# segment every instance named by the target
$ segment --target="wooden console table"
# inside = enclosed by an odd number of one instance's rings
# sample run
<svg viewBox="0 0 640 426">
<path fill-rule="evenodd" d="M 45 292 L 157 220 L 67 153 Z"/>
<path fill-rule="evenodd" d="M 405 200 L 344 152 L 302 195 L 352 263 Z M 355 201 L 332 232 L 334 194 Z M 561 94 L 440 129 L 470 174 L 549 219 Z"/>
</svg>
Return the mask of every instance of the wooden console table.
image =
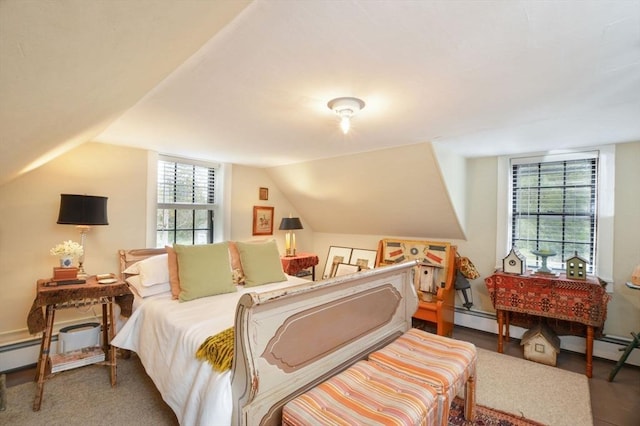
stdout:
<svg viewBox="0 0 640 426">
<path fill-rule="evenodd" d="M 103 364 L 110 367 L 110 380 L 113 387 L 116 383 L 116 357 L 115 348 L 109 345 L 115 334 L 114 302 L 119 304 L 123 316 L 131 316 L 133 296 L 127 284 L 120 280 L 110 284 L 99 284 L 94 276 L 88 278 L 84 284 L 49 286 L 49 280 L 37 280 L 37 293 L 29 313 L 27 322 L 30 333 L 34 334 L 42 330 L 42 337 L 41 348 L 36 371 L 37 388 L 33 407 L 33 411 L 38 411 L 41 405 L 44 387 L 44 383 L 47 378 L 47 365 L 49 361 L 51 339 L 52 339 L 55 311 L 61 309 L 100 304 L 102 305 L 102 318 L 103 348 L 107 357 Z"/>
<path fill-rule="evenodd" d="M 515 325 L 530 328 L 544 318 L 546 323 L 558 334 L 563 335 L 569 334 L 573 335 L 586 336 L 586 376 L 592 378 L 593 339 L 596 334 L 601 334 L 606 317 L 607 304 L 610 298 L 597 278 L 589 277 L 585 280 L 567 279 L 563 273 L 556 277 L 530 274 L 516 275 L 497 272 L 484 280 L 497 315 L 498 329 L 498 352 L 503 353 L 503 337 L 509 340 L 509 325 Z"/>
</svg>

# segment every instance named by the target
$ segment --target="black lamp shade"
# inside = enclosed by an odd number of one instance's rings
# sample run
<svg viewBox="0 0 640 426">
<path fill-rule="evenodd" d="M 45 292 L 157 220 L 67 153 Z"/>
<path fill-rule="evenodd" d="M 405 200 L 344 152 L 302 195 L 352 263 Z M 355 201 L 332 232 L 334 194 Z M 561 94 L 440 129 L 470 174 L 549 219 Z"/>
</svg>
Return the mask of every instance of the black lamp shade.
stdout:
<svg viewBox="0 0 640 426">
<path fill-rule="evenodd" d="M 294 218 L 288 217 L 290 218 L 283 218 L 280 224 L 279 229 L 280 230 L 294 230 L 303 229 L 303 227 L 299 218 Z"/>
<path fill-rule="evenodd" d="M 59 216 L 57 222 L 59 224 L 84 225 L 108 225 L 107 212 L 107 197 L 82 195 L 61 194 Z"/>
</svg>

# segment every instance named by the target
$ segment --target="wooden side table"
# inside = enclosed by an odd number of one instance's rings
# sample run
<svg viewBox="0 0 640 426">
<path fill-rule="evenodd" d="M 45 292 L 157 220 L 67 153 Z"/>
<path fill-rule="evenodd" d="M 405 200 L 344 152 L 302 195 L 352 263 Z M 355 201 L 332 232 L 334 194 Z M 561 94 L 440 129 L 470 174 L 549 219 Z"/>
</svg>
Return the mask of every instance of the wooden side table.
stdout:
<svg viewBox="0 0 640 426">
<path fill-rule="evenodd" d="M 597 278 L 589 277 L 585 280 L 568 279 L 563 273 L 556 277 L 531 274 L 515 275 L 496 272 L 484 280 L 497 315 L 498 329 L 498 352 L 503 353 L 503 338 L 509 341 L 509 325 L 516 325 L 527 328 L 540 322 L 541 317 L 558 335 L 568 334 L 586 336 L 586 376 L 592 378 L 593 341 L 596 333 L 601 333 L 606 318 L 607 304 L 610 298 Z"/>
<path fill-rule="evenodd" d="M 116 350 L 109 344 L 115 333 L 114 302 L 120 304 L 123 316 L 129 316 L 132 310 L 133 296 L 126 283 L 119 280 L 114 283 L 106 284 L 99 284 L 94 276 L 88 278 L 84 284 L 49 286 L 50 280 L 37 280 L 37 293 L 28 316 L 28 328 L 32 334 L 42 331 L 42 342 L 36 372 L 37 389 L 33 406 L 33 411 L 38 411 L 41 406 L 45 381 L 52 375 L 47 373 L 47 365 L 50 361 L 50 348 L 56 309 L 62 309 L 101 304 L 102 308 L 102 317 L 103 347 L 106 357 L 106 361 L 98 363 L 110 367 L 110 380 L 113 387 L 116 383 Z M 41 312 L 44 307 L 45 313 Z"/>
<path fill-rule="evenodd" d="M 319 259 L 317 255 L 312 253 L 299 253 L 294 256 L 282 256 L 281 259 L 282 265 L 284 272 L 290 275 L 297 275 L 301 271 L 305 269 L 311 268 L 312 280 L 315 281 L 315 266 L 319 263 Z"/>
</svg>

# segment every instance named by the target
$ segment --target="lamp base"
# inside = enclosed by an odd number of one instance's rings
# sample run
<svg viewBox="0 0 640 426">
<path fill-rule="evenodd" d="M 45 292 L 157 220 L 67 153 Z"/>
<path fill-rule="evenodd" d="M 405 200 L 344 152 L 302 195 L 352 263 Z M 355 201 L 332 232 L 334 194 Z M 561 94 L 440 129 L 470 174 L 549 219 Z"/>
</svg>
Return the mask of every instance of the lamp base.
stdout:
<svg viewBox="0 0 640 426">
<path fill-rule="evenodd" d="M 296 256 L 296 251 L 293 247 L 292 249 L 287 249 L 285 255 L 285 257 L 292 257 Z"/>
</svg>

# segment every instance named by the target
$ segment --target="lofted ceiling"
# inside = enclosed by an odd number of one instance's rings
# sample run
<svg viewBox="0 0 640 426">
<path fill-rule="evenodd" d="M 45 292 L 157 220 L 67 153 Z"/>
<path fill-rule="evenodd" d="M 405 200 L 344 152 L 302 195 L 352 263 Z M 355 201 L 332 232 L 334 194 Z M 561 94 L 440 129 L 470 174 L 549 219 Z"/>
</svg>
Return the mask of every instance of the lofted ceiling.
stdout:
<svg viewBox="0 0 640 426">
<path fill-rule="evenodd" d="M 135 146 L 164 152 L 257 166 L 274 166 L 428 141 L 439 141 L 467 157 L 640 140 L 640 1 L 575 1 L 553 2 L 521 1 L 261 1 L 248 2 L 187 0 L 179 2 L 149 0 L 132 2 L 3 0 L 0 4 L 0 182 L 88 140 Z M 358 96 L 366 102 L 349 135 L 343 137 L 326 102 L 336 96 Z"/>
<path fill-rule="evenodd" d="M 87 140 L 124 145 L 190 157 L 265 167 L 281 166 L 433 141 L 463 156 L 482 156 L 556 149 L 640 140 L 640 2 L 636 1 L 365 1 L 263 1 L 142 0 L 134 2 L 1 0 L 0 9 L 0 184 Z M 354 119 L 352 131 L 346 136 L 340 132 L 337 117 L 325 106 L 331 98 L 356 95 L 367 103 Z"/>
</svg>

